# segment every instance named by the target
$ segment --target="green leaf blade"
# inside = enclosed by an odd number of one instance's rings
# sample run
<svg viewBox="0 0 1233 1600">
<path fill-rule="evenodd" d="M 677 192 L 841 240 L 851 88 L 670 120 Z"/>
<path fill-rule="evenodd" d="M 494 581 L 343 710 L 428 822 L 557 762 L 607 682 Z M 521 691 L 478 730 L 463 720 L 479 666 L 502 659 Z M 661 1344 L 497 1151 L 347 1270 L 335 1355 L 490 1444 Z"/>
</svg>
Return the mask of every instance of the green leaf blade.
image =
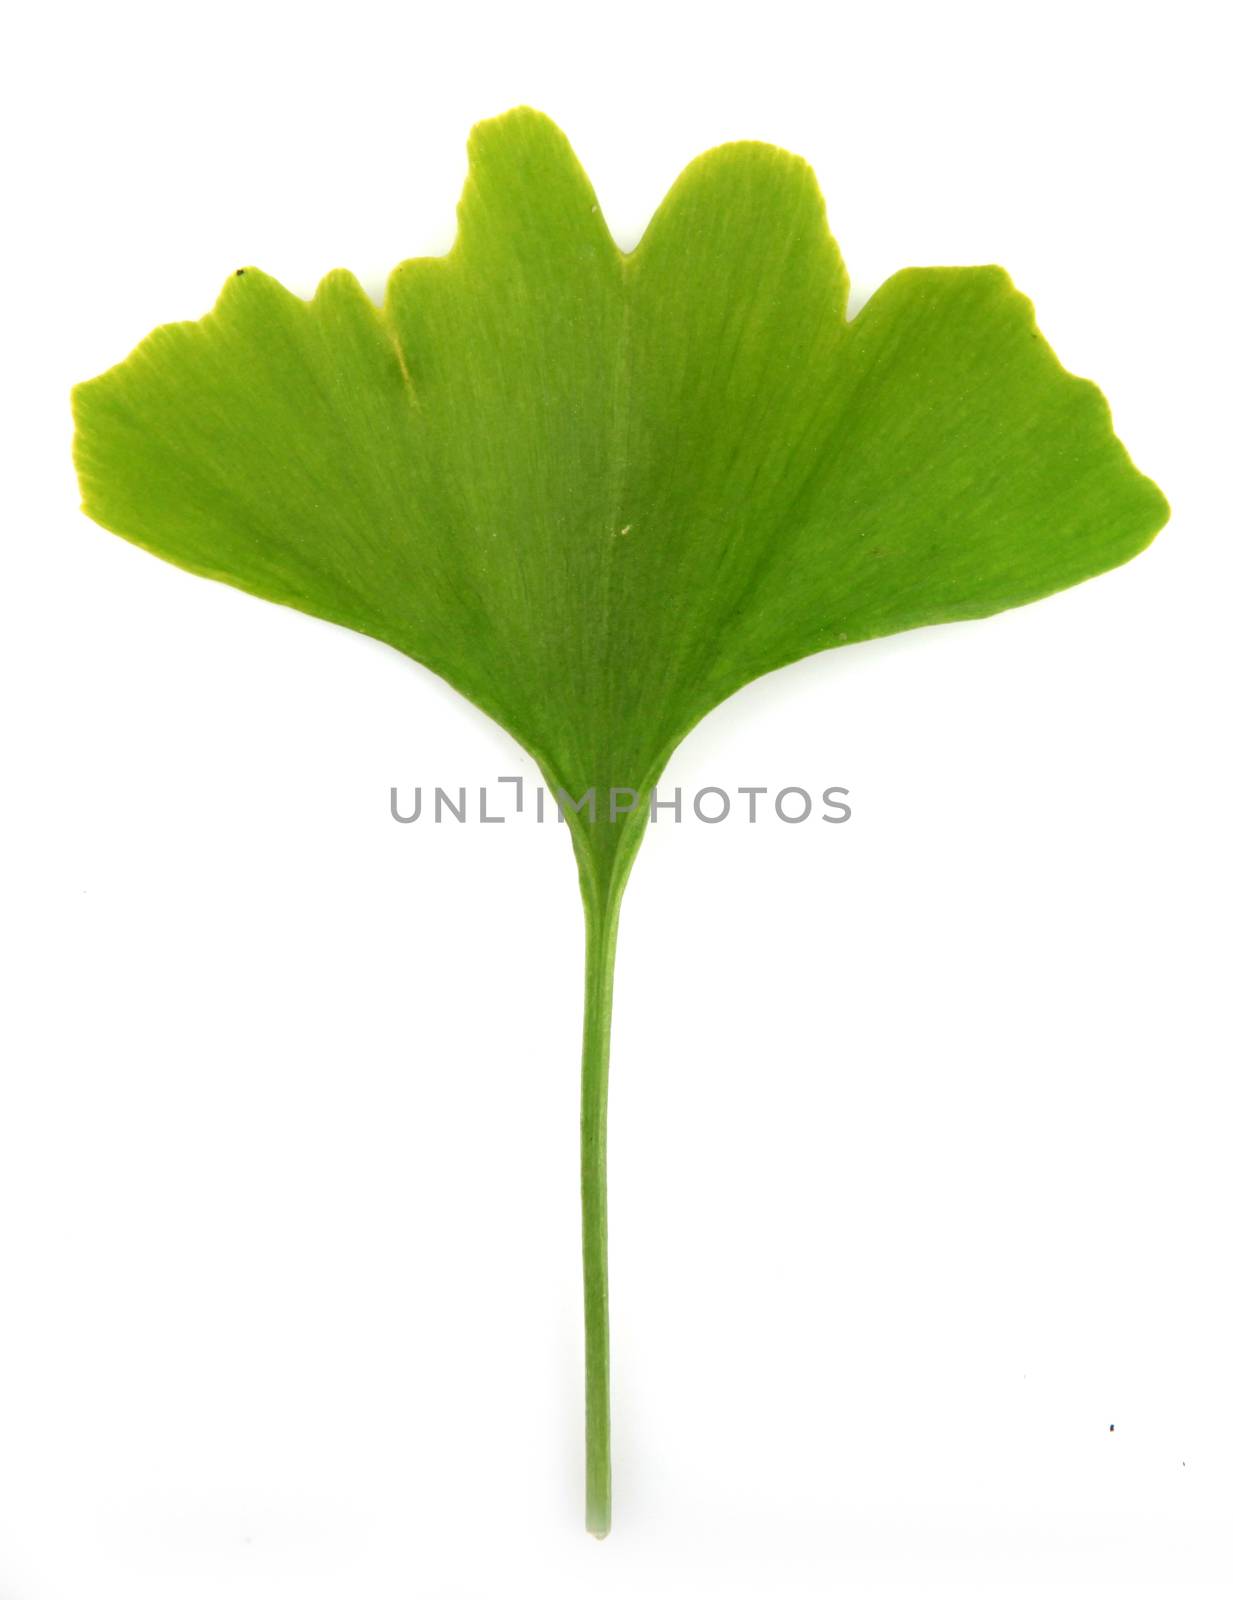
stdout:
<svg viewBox="0 0 1233 1600">
<path fill-rule="evenodd" d="M 810 168 L 768 145 L 724 145 L 687 168 L 628 257 L 612 243 L 590 185 L 561 133 L 544 117 L 522 110 L 477 127 L 451 255 L 397 268 L 379 312 L 348 273 L 331 274 L 306 304 L 252 268 L 230 280 L 215 310 L 200 322 L 159 329 L 125 363 L 76 391 L 77 456 L 86 510 L 106 526 L 191 569 L 380 637 L 433 668 L 504 723 L 569 791 L 652 782 L 674 745 L 706 711 L 749 679 L 817 650 L 910 627 L 989 614 L 1042 596 L 1118 564 L 1143 548 L 1168 514 L 1162 495 L 1129 464 L 1097 389 L 1065 373 L 1037 330 L 1030 306 L 999 269 L 910 269 L 893 277 L 849 324 L 847 277 Z"/>
</svg>

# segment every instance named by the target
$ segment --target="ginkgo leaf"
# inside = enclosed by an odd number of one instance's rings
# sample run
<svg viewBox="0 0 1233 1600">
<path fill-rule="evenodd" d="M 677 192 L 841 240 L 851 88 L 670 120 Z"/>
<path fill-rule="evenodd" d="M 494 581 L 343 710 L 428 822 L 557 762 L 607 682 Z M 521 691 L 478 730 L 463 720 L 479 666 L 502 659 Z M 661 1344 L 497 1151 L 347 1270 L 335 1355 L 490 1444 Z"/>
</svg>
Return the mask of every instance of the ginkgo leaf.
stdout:
<svg viewBox="0 0 1233 1600">
<path fill-rule="evenodd" d="M 697 159 L 677 181 L 633 253 L 614 246 L 586 177 L 557 127 L 525 108 L 475 128 L 456 241 L 449 255 L 397 267 L 379 311 L 347 272 L 332 273 L 306 303 L 254 269 L 238 271 L 203 320 L 158 328 L 119 366 L 75 390 L 76 458 L 86 512 L 105 527 L 186 568 L 374 636 L 424 663 L 499 721 L 535 757 L 552 789 L 602 797 L 594 812 L 569 810 L 589 934 L 583 1076 L 583 1180 L 587 1342 L 588 1526 L 603 1534 L 609 1521 L 605 1114 L 612 973 L 620 896 L 648 816 L 645 802 L 612 821 L 603 794 L 624 788 L 646 797 L 676 744 L 706 712 L 751 679 L 818 650 L 928 624 L 983 616 L 1039 598 L 1122 563 L 1142 549 L 1168 518 L 1164 497 L 1128 460 L 1098 389 L 1064 371 L 1036 328 L 1031 307 L 1000 268 L 910 269 L 896 275 L 848 322 L 848 282 L 812 172 L 801 160 L 765 144 L 728 144 Z"/>
</svg>

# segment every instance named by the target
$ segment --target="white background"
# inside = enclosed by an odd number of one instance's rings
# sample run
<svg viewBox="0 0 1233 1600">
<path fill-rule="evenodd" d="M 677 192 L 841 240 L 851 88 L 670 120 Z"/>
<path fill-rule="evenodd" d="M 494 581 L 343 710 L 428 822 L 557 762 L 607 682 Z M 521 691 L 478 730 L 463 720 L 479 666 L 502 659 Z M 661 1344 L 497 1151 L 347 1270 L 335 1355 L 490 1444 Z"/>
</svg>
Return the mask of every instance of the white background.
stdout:
<svg viewBox="0 0 1233 1600">
<path fill-rule="evenodd" d="M 1233 1579 L 1228 976 L 1228 533 L 1226 65 L 1206 5 L 569 5 L 301 7 L 190 3 L 26 7 L 9 27 L 5 389 L 5 1057 L 0 1079 L 0 1600 L 711 1600 L 821 1596 L 1228 1596 Z M 1028 294 L 1064 363 L 1103 384 L 1127 447 L 1172 499 L 1173 522 L 1145 557 L 1089 585 L 1006 617 L 850 648 L 760 681 L 715 713 L 673 759 L 668 783 L 851 788 L 850 825 L 660 825 L 649 834 L 626 901 L 613 1049 L 611 1159 L 616 1525 L 603 1546 L 583 1534 L 581 1321 L 575 1137 L 582 942 L 571 853 L 557 827 L 397 827 L 386 810 L 390 785 L 486 783 L 530 767 L 503 733 L 422 670 L 379 645 L 163 566 L 82 518 L 69 462 L 68 388 L 116 361 L 156 322 L 203 314 L 231 269 L 254 262 L 305 294 L 334 265 L 351 265 L 376 295 L 397 260 L 449 247 L 469 124 L 525 100 L 553 114 L 574 141 L 620 244 L 631 247 L 677 171 L 700 150 L 736 136 L 781 142 L 814 162 L 860 301 L 902 264 L 1003 262 Z"/>
</svg>

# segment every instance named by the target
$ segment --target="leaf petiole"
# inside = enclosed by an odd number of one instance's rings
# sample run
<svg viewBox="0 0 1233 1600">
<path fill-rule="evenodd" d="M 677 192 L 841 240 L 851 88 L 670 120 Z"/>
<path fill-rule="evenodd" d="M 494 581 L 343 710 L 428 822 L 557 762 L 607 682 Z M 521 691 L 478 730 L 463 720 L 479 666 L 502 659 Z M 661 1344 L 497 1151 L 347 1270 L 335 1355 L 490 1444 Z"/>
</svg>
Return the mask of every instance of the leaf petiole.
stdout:
<svg viewBox="0 0 1233 1600">
<path fill-rule="evenodd" d="M 613 980 L 620 895 L 598 901 L 584 891 L 586 926 L 585 996 L 581 1101 L 581 1180 L 585 1337 L 586 1527 L 598 1539 L 608 1535 L 611 1523 L 610 1377 L 607 1243 L 607 1102 Z"/>
</svg>

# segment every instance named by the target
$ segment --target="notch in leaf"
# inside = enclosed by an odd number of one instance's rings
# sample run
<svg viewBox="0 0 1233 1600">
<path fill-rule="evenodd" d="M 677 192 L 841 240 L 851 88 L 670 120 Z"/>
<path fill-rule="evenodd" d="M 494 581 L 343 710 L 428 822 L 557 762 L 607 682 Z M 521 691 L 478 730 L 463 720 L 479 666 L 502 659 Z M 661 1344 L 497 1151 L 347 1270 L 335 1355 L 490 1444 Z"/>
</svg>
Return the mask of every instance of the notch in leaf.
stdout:
<svg viewBox="0 0 1233 1600">
<path fill-rule="evenodd" d="M 121 365 L 75 389 L 76 459 L 86 513 L 105 527 L 187 569 L 377 637 L 432 669 L 503 725 L 537 761 L 552 791 L 631 789 L 646 798 L 679 741 L 713 707 L 750 680 L 818 650 L 922 625 L 985 616 L 1077 583 L 1135 556 L 1168 518 L 1164 497 L 1127 459 L 1099 390 L 1065 372 L 1036 329 L 1031 307 L 1000 268 L 914 269 L 895 274 L 849 323 L 848 282 L 810 167 L 769 145 L 734 143 L 701 156 L 678 179 L 633 253 L 614 246 L 588 181 L 560 131 L 544 116 L 523 108 L 475 128 L 453 250 L 396 268 L 380 311 L 347 272 L 331 273 L 306 303 L 254 268 L 231 277 L 209 316 L 157 329 Z M 587 953 L 582 1088 L 587 1527 L 602 1537 L 611 1522 L 605 1167 L 609 1027 L 619 902 L 647 820 L 646 799 L 628 814 L 568 812 L 584 905 Z"/>
</svg>

